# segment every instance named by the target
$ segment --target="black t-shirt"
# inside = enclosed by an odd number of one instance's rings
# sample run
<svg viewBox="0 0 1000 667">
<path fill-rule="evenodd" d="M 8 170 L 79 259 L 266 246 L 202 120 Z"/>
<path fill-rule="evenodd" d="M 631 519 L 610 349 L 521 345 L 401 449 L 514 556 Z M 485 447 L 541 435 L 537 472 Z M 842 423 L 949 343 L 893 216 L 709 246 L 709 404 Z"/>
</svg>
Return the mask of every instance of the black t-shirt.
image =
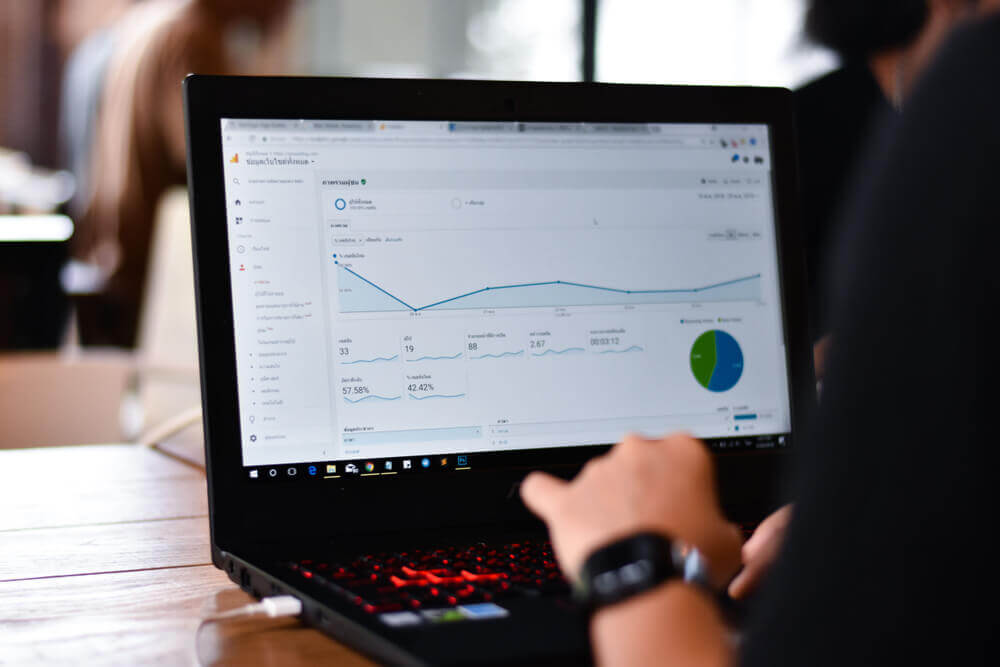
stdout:
<svg viewBox="0 0 1000 667">
<path fill-rule="evenodd" d="M 877 124 L 891 108 L 867 65 L 859 62 L 849 64 L 797 90 L 794 95 L 798 130 L 801 196 L 809 285 L 811 336 L 815 340 L 829 331 L 828 292 L 825 277 L 830 268 L 830 256 L 837 238 L 849 178 L 858 164 Z"/>
<path fill-rule="evenodd" d="M 743 651 L 743 663 L 750 666 L 908 664 L 946 664 L 993 663 L 997 592 L 996 553 L 991 545 L 997 518 L 998 439 L 994 425 L 1000 418 L 990 387 L 1000 384 L 1000 333 L 995 312 L 1000 301 L 1000 233 L 1000 16 L 957 32 L 922 79 L 901 114 L 874 144 L 845 217 L 845 234 L 835 260 L 833 322 L 836 335 L 820 410 L 809 439 L 797 451 L 797 505 L 781 556 L 756 602 Z"/>
</svg>

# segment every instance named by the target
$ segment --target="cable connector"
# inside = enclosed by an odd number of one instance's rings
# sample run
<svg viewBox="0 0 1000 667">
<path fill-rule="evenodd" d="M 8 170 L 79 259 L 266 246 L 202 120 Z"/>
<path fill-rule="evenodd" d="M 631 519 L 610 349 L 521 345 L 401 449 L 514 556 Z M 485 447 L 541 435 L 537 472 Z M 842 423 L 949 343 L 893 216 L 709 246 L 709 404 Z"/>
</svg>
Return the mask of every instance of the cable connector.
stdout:
<svg viewBox="0 0 1000 667">
<path fill-rule="evenodd" d="M 302 612 L 302 604 L 300 600 L 290 595 L 277 596 L 264 598 L 257 604 L 264 609 L 267 616 L 271 618 L 289 616 L 299 616 Z"/>
<path fill-rule="evenodd" d="M 263 598 L 260 602 L 249 604 L 210 616 L 204 619 L 205 622 L 244 617 L 265 616 L 271 618 L 297 616 L 302 613 L 302 602 L 297 598 L 290 595 L 275 596 Z"/>
<path fill-rule="evenodd" d="M 194 646 L 196 661 L 199 666 L 203 664 L 198 651 L 198 638 L 202 630 L 206 625 L 229 619 L 265 616 L 269 618 L 277 618 L 297 616 L 301 614 L 303 606 L 299 599 L 290 595 L 279 595 L 281 596 L 265 597 L 259 602 L 249 604 L 203 618 L 195 631 Z"/>
</svg>

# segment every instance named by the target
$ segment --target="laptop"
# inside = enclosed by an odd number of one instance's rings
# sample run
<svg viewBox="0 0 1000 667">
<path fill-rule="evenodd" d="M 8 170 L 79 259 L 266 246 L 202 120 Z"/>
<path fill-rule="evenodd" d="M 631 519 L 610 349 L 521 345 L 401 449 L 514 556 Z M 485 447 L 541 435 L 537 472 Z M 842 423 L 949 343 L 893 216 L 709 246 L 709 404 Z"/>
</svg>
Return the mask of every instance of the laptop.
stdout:
<svg viewBox="0 0 1000 667">
<path fill-rule="evenodd" d="M 800 429 L 812 384 L 803 295 L 804 271 L 797 216 L 792 114 L 789 91 L 774 89 L 395 80 L 189 76 L 184 83 L 213 563 L 254 597 L 291 593 L 303 602 L 303 621 L 381 662 L 399 664 L 578 663 L 589 659 L 586 622 L 553 558 L 544 528 L 521 504 L 517 486 L 528 472 L 539 468 L 567 478 L 630 432 L 658 435 L 682 429 L 701 437 L 716 455 L 724 507 L 734 521 L 757 521 L 775 504 L 775 472 Z"/>
</svg>

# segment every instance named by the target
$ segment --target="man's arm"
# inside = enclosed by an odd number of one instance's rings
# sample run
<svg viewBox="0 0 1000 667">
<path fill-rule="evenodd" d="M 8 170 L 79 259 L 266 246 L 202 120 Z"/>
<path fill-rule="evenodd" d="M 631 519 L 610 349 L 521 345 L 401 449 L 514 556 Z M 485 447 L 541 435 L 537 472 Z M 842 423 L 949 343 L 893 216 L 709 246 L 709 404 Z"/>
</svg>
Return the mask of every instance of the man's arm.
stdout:
<svg viewBox="0 0 1000 667">
<path fill-rule="evenodd" d="M 698 667 L 722 667 L 734 663 L 734 655 L 725 626 L 714 603 L 704 593 L 685 583 L 672 582 L 655 590 L 597 612 L 591 622 L 591 635 L 595 661 L 601 665 L 643 665 L 662 664 Z"/>
<path fill-rule="evenodd" d="M 740 541 L 738 531 L 724 519 L 718 503 L 712 460 L 703 444 L 687 435 L 675 435 L 658 442 L 631 436 L 609 454 L 590 461 L 572 483 L 541 473 L 532 473 L 521 487 L 525 503 L 548 524 L 556 557 L 570 580 L 578 578 L 583 561 L 595 550 L 618 539 L 642 532 L 660 533 L 698 548 L 708 560 L 714 585 L 723 586 L 740 565 Z M 602 664 L 639 664 L 655 662 L 669 664 L 728 665 L 732 656 L 724 625 L 710 597 L 686 584 L 676 581 L 596 612 L 591 627 L 595 655 Z"/>
</svg>

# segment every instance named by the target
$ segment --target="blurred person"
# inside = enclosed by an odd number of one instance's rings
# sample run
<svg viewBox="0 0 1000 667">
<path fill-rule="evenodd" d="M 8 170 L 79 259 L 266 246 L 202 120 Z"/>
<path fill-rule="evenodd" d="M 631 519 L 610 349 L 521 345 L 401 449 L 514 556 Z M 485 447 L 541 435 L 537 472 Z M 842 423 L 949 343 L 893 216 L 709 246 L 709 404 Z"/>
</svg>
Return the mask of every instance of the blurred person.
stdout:
<svg viewBox="0 0 1000 667">
<path fill-rule="evenodd" d="M 60 164 L 58 135 L 55 131 L 61 99 L 59 87 L 68 53 L 84 33 L 107 23 L 132 0 L 38 0 L 31 2 L 0 0 L 0 213 L 21 215 L 65 213 L 66 198 L 73 192 L 73 178 L 52 169 Z M 0 241 L 0 350 L 38 350 L 58 348 L 65 340 L 70 312 L 69 302 L 60 282 L 60 270 L 68 258 L 68 242 L 20 242 Z"/>
<path fill-rule="evenodd" d="M 116 32 L 111 26 L 117 22 L 131 3 L 120 0 L 106 0 L 96 13 L 90 6 L 91 14 L 98 14 L 103 20 L 97 22 L 84 11 L 83 3 L 78 0 L 63 3 L 61 31 L 68 55 L 63 74 L 60 96 L 59 127 L 59 141 L 63 167 L 74 173 L 77 189 L 67 207 L 71 217 L 78 220 L 83 216 L 92 188 L 90 182 L 90 163 L 104 81 L 111 58 L 115 52 Z"/>
<path fill-rule="evenodd" d="M 955 26 L 975 12 L 978 3 L 974 0 L 810 0 L 806 21 L 806 32 L 813 40 L 835 51 L 844 63 L 841 68 L 799 89 L 795 94 L 799 135 L 799 150 L 804 222 L 806 226 L 808 275 L 816 377 L 822 382 L 832 342 L 827 307 L 832 252 L 839 234 L 840 202 L 847 193 L 850 177 L 876 127 L 884 117 L 898 115 L 913 84 Z M 757 586 L 777 554 L 792 512 L 788 505 L 760 524 L 743 548 L 745 568 L 732 583 L 728 592 L 735 598 L 747 597 Z"/>
<path fill-rule="evenodd" d="M 159 198 L 169 187 L 186 183 L 181 81 L 187 73 L 225 74 L 276 73 L 286 64 L 287 45 L 286 20 L 292 0 L 152 0 L 133 6 L 102 38 L 111 42 L 108 53 L 96 56 L 98 76 L 85 70 L 84 77 L 100 87 L 89 156 L 77 157 L 86 173 L 74 254 L 79 263 L 70 275 L 86 278 L 76 290 L 92 294 L 77 298 L 77 319 L 82 344 L 134 346 L 149 256 L 154 214 Z M 68 109 L 67 114 L 86 113 L 86 108 Z M 88 99 L 86 82 L 79 99 Z M 88 141 L 85 136 L 82 145 L 85 153 Z"/>
<path fill-rule="evenodd" d="M 811 335 L 815 344 L 814 355 L 817 377 L 822 380 L 830 339 L 827 291 L 830 255 L 838 234 L 836 224 L 850 176 L 864 150 L 871 133 L 883 116 L 900 111 L 909 88 L 954 26 L 974 10 L 977 0 L 809 0 L 804 31 L 811 40 L 834 51 L 843 63 L 840 68 L 800 88 L 795 94 L 798 128 L 803 220 L 805 225 L 810 302 Z"/>
<path fill-rule="evenodd" d="M 999 242 L 993 191 L 993 151 L 1000 143 L 1000 88 L 984 84 L 982 76 L 1000 69 L 1000 0 L 980 2 L 983 20 L 958 31 L 926 73 L 907 82 L 906 113 L 895 119 L 872 147 L 842 219 L 845 226 L 836 266 L 831 320 L 837 333 L 818 417 L 796 453 L 796 509 L 776 519 L 788 525 L 773 571 L 754 603 L 745 638 L 734 644 L 711 595 L 677 579 L 597 610 L 590 621 L 596 661 L 602 664 L 786 665 L 993 664 L 995 614 L 981 604 L 997 594 L 989 534 L 997 507 L 990 385 L 1000 368 L 992 316 L 1000 281 L 991 269 Z M 572 483 L 536 471 L 521 485 L 524 502 L 547 523 L 557 558 L 569 578 L 578 582 L 582 563 L 597 549 L 637 533 L 654 532 L 694 545 L 706 555 L 715 588 L 732 578 L 740 563 L 739 539 L 720 511 L 710 455 L 700 442 L 679 434 L 656 443 L 635 437 L 589 463 Z"/>
</svg>

